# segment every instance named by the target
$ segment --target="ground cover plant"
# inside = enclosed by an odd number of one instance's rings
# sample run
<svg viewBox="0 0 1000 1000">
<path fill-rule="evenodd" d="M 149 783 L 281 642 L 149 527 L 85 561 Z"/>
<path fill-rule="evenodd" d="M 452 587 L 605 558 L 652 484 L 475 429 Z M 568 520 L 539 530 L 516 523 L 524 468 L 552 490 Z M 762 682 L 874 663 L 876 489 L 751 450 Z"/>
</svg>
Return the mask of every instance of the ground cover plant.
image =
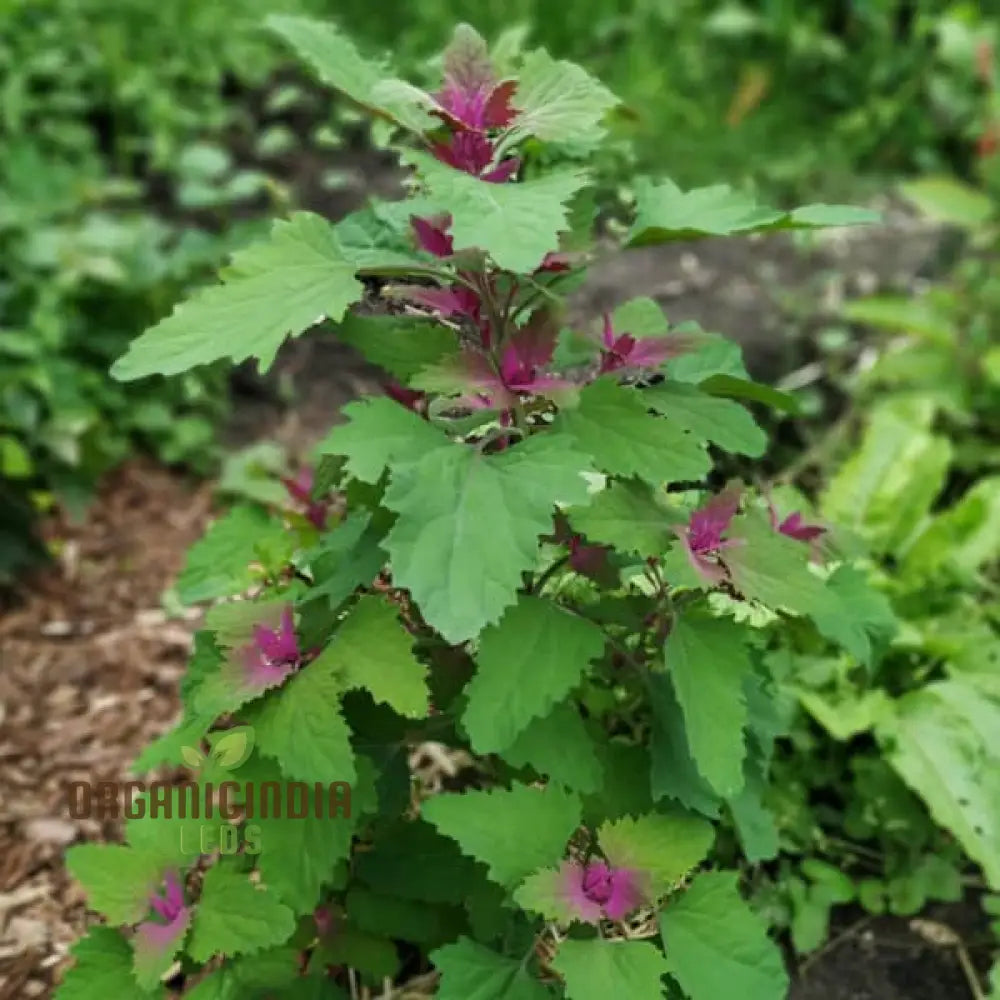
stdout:
<svg viewBox="0 0 1000 1000">
<path fill-rule="evenodd" d="M 80 941 L 58 996 L 320 997 L 436 990 L 439 997 L 713 997 L 735 989 L 778 1000 L 789 986 L 779 950 L 741 893 L 741 873 L 719 836 L 733 832 L 751 860 L 775 856 L 763 795 L 781 723 L 774 652 L 804 642 L 870 664 L 887 630 L 885 604 L 834 531 L 727 475 L 731 457 L 759 458 L 768 441 L 745 404 L 790 407 L 792 400 L 747 378 L 737 346 L 693 326 L 673 327 L 651 299 L 628 301 L 591 330 L 565 326 L 563 300 L 591 260 L 593 211 L 586 168 L 521 160 L 522 143 L 597 148 L 616 97 L 581 69 L 535 49 L 510 74 L 498 75 L 481 38 L 467 26 L 457 28 L 433 94 L 420 90 L 364 56 L 332 25 L 279 16 L 268 23 L 328 83 L 389 124 L 411 181 L 406 200 L 373 204 L 334 223 L 303 211 L 276 222 L 267 238 L 236 253 L 217 285 L 204 288 L 134 342 L 112 371 L 126 381 L 252 357 L 268 368 L 285 339 L 318 325 L 356 347 L 391 376 L 387 394 L 350 403 L 321 446 L 317 467 L 266 487 L 219 519 L 190 553 L 177 590 L 183 603 L 211 602 L 182 689 L 184 719 L 139 758 L 137 774 L 180 765 L 194 773 L 186 785 L 155 785 L 127 812 L 126 843 L 73 847 L 67 864 L 104 920 Z M 684 191 L 666 178 L 641 181 L 625 244 L 872 222 L 871 212 L 820 203 L 789 211 L 766 208 L 724 186 Z M 412 748 L 471 762 L 447 787 L 425 788 L 408 767 Z M 290 804 L 317 785 L 336 787 L 338 808 L 303 810 Z M 210 787 L 227 792 L 220 816 L 194 814 Z M 260 787 L 279 791 L 285 813 L 263 810 Z"/>
</svg>

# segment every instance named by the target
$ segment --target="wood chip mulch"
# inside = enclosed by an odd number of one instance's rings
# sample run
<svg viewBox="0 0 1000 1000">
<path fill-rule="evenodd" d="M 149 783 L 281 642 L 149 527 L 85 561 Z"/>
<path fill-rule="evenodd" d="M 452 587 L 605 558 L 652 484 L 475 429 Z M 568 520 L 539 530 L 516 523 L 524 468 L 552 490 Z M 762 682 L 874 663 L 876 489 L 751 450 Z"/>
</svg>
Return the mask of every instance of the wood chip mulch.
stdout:
<svg viewBox="0 0 1000 1000">
<path fill-rule="evenodd" d="M 211 508 L 210 486 L 197 487 L 149 463 L 136 462 L 110 475 L 82 525 L 56 519 L 45 529 L 59 555 L 58 563 L 36 575 L 13 605 L 0 606 L 0 1000 L 51 996 L 72 944 L 87 923 L 83 894 L 63 870 L 63 854 L 68 846 L 81 841 L 120 839 L 119 823 L 70 819 L 63 783 L 73 780 L 123 780 L 141 748 L 172 725 L 178 714 L 177 686 L 190 648 L 193 622 L 167 616 L 160 600 L 182 566 L 185 550 L 202 532 Z"/>
</svg>

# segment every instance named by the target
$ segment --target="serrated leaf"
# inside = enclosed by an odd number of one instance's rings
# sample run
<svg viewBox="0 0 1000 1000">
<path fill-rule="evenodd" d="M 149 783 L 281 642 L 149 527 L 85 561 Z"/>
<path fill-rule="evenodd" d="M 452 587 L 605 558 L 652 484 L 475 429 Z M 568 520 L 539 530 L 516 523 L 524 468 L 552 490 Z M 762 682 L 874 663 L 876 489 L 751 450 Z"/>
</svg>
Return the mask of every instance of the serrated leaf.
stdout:
<svg viewBox="0 0 1000 1000">
<path fill-rule="evenodd" d="M 404 161 L 416 168 L 427 189 L 427 199 L 440 211 L 448 211 L 452 216 L 451 232 L 455 251 L 477 249 L 488 253 L 500 268 L 521 274 L 530 274 L 539 266 L 547 253 L 558 248 L 558 234 L 569 227 L 567 202 L 588 182 L 588 174 L 579 170 L 559 170 L 519 183 L 492 183 L 442 163 L 426 153 L 411 152 L 404 155 Z"/>
<path fill-rule="evenodd" d="M 550 529 L 554 504 L 585 504 L 590 496 L 583 472 L 591 470 L 588 460 L 549 434 L 540 434 L 499 454 L 486 456 L 474 448 L 452 443 L 429 452 L 410 466 L 395 468 L 383 504 L 399 515 L 384 544 L 390 555 L 395 585 L 408 588 L 428 622 L 453 644 L 474 637 L 513 603 L 523 572 L 535 564 L 539 536 Z"/>
<path fill-rule="evenodd" d="M 407 382 L 425 367 L 441 363 L 458 352 L 458 342 L 455 332 L 442 324 L 430 321 L 398 316 L 361 316 L 349 315 L 336 330 L 337 337 L 357 350 L 370 362 L 382 368 L 403 382 Z"/>
<path fill-rule="evenodd" d="M 265 700 L 251 717 L 260 753 L 277 760 L 285 776 L 301 781 L 325 783 L 344 782 L 352 784 L 356 778 L 354 755 L 350 742 L 350 732 L 340 711 L 339 698 L 341 691 L 336 674 L 317 661 L 305 666 L 287 682 L 285 686 Z"/>
<path fill-rule="evenodd" d="M 510 133 L 520 139 L 530 135 L 547 142 L 585 142 L 587 146 L 597 145 L 605 132 L 599 125 L 610 109 L 619 103 L 618 99 L 598 81 L 579 66 L 569 62 L 554 60 L 544 49 L 529 52 L 524 58 L 518 75 L 517 88 L 510 104 L 519 112 Z"/>
<path fill-rule="evenodd" d="M 689 384 L 666 381 L 643 390 L 643 399 L 654 409 L 700 440 L 707 440 L 727 451 L 752 457 L 760 457 L 767 448 L 767 436 L 756 423 L 750 413 L 741 405 L 728 399 L 710 395 Z"/>
<path fill-rule="evenodd" d="M 278 34 L 317 72 L 321 81 L 337 89 L 370 111 L 384 115 L 420 135 L 434 127 L 436 121 L 408 100 L 393 99 L 390 94 L 378 101 L 372 93 L 391 73 L 384 61 L 364 58 L 351 41 L 332 24 L 303 17 L 272 15 L 265 20 L 266 27 Z"/>
<path fill-rule="evenodd" d="M 89 843 L 72 846 L 66 853 L 66 866 L 69 874 L 85 888 L 90 908 L 107 918 L 111 925 L 135 924 L 149 912 L 149 896 L 159 885 L 163 876 L 163 861 L 153 852 L 137 850 L 127 845 Z"/>
<path fill-rule="evenodd" d="M 368 690 L 374 699 L 388 704 L 401 715 L 416 718 L 426 715 L 428 707 L 427 668 L 413 656 L 413 637 L 399 621 L 397 609 L 380 597 L 368 595 L 361 598 L 338 629 L 329 645 L 320 654 L 316 663 L 336 674 L 341 690 L 360 688 Z"/>
<path fill-rule="evenodd" d="M 656 896 L 670 891 L 706 857 L 715 839 L 715 830 L 708 821 L 689 813 L 675 811 L 645 814 L 638 817 L 627 816 L 604 823 L 598 831 L 598 843 L 612 866 L 641 872 L 649 877 L 651 890 Z"/>
<path fill-rule="evenodd" d="M 766 778 L 762 776 L 760 763 L 749 756 L 745 763 L 744 784 L 739 793 L 726 801 L 745 857 L 752 864 L 776 858 L 780 850 L 780 836 L 775 817 L 764 802 L 764 794 L 767 788 Z"/>
<path fill-rule="evenodd" d="M 691 1000 L 717 1000 L 722 996 L 737 995 L 746 1000 L 785 1000 L 790 984 L 779 949 L 768 937 L 765 922 L 753 913 L 742 899 L 737 888 L 738 873 L 721 871 L 702 874 L 695 879 L 690 888 L 660 914 L 660 926 L 670 970 Z"/>
<path fill-rule="evenodd" d="M 218 863 L 205 874 L 200 900 L 196 909 L 187 951 L 195 961 L 206 962 L 218 953 L 229 956 L 250 954 L 287 941 L 296 927 L 293 911 L 281 903 L 273 892 L 253 886 L 246 875 Z"/>
<path fill-rule="evenodd" d="M 662 953 L 651 943 L 640 941 L 611 941 L 599 939 L 585 940 L 568 939 L 561 942 L 552 966 L 565 980 L 567 1000 L 606 1000 L 610 997 L 627 997 L 631 1000 L 661 1000 L 663 993 L 662 979 L 668 972 L 667 963 Z"/>
<path fill-rule="evenodd" d="M 430 798 L 422 807 L 422 816 L 443 834 L 455 840 L 464 853 L 486 864 L 493 880 L 506 887 L 513 887 L 533 871 L 554 864 L 563 856 L 568 839 L 580 823 L 580 801 L 576 795 L 553 786 L 540 789 L 516 784 L 510 789 L 499 788 L 488 791 L 469 791 L 459 795 L 441 795 Z"/>
<path fill-rule="evenodd" d="M 455 939 L 465 924 L 464 913 L 460 907 L 432 905 L 424 901 L 404 899 L 373 891 L 362 886 L 354 886 L 348 891 L 345 902 L 348 918 L 361 930 L 394 939 L 418 943 L 426 947 L 433 947 Z"/>
<path fill-rule="evenodd" d="M 685 730 L 690 750 L 699 772 L 719 796 L 728 797 L 737 793 L 742 785 L 746 748 L 743 731 L 747 721 L 747 709 L 743 692 L 744 681 L 752 669 L 741 628 L 730 621 L 683 613 L 676 618 L 664 648 L 664 657 L 685 721 Z"/>
<path fill-rule="evenodd" d="M 438 1000 L 546 1000 L 549 994 L 539 981 L 531 977 L 521 961 L 505 957 L 467 938 L 462 938 L 457 942 L 438 949 L 431 954 L 431 959 L 442 975 L 438 996 Z"/>
<path fill-rule="evenodd" d="M 628 236 L 628 246 L 643 246 L 678 240 L 689 240 L 712 235 L 716 236 L 788 229 L 818 228 L 876 223 L 880 221 L 878 213 L 847 206 L 811 205 L 788 212 L 757 205 L 753 198 L 726 185 L 717 185 L 684 192 L 670 179 L 657 184 L 641 179 L 636 185 L 636 217 Z"/>
<path fill-rule="evenodd" d="M 466 689 L 467 706 L 463 716 L 463 724 L 476 751 L 480 753 L 500 752 L 510 746 L 534 719 L 544 715 L 576 686 L 591 662 L 603 652 L 605 642 L 601 628 L 562 609 L 550 601 L 523 595 L 517 604 L 508 609 L 499 623 L 488 628 L 482 635 L 477 660 L 478 670 Z"/>
<path fill-rule="evenodd" d="M 651 740 L 651 789 L 654 800 L 671 799 L 706 816 L 717 817 L 719 810 L 719 799 L 699 772 L 691 756 L 684 725 L 684 717 L 670 678 L 667 674 L 654 674 L 649 676 L 649 694 L 653 717 Z"/>
<path fill-rule="evenodd" d="M 884 713 L 876 731 L 889 762 L 907 784 L 923 799 L 935 820 L 957 837 L 965 851 L 981 866 L 991 889 L 1000 889 L 1000 756 L 995 738 L 1000 730 L 1000 704 L 961 680 L 932 683 L 897 700 L 893 714 Z"/>
<path fill-rule="evenodd" d="M 350 475 L 363 482 L 374 484 L 378 482 L 385 468 L 401 457 L 412 462 L 447 442 L 446 436 L 416 414 L 387 397 L 368 397 L 344 406 L 342 412 L 349 422 L 334 427 L 318 447 L 320 453 L 346 456 L 346 468 Z"/>
<path fill-rule="evenodd" d="M 501 754 L 504 759 L 516 767 L 530 766 L 534 771 L 567 788 L 583 793 L 593 793 L 602 787 L 603 771 L 594 741 L 589 735 L 577 709 L 572 705 L 564 702 L 555 706 L 548 714 L 533 720 Z"/>
<path fill-rule="evenodd" d="M 336 608 L 349 598 L 359 586 L 368 586 L 384 567 L 388 557 L 380 546 L 385 530 L 365 509 L 353 510 L 336 528 L 325 533 L 318 548 L 311 555 L 314 584 L 306 593 L 303 600 L 309 603 L 324 598 L 330 608 Z"/>
<path fill-rule="evenodd" d="M 621 385 L 609 379 L 601 379 L 581 390 L 578 407 L 560 413 L 553 426 L 554 432 L 567 438 L 579 450 L 592 457 L 600 471 L 628 477 L 636 475 L 655 485 L 669 482 L 696 481 L 703 478 L 711 468 L 711 461 L 707 452 L 694 437 L 675 424 L 649 414 L 641 392 Z"/>
<path fill-rule="evenodd" d="M 663 553 L 676 538 L 670 525 L 687 520 L 686 513 L 669 505 L 646 484 L 636 480 L 613 482 L 605 489 L 596 494 L 588 507 L 570 508 L 566 513 L 574 530 L 580 532 L 591 542 L 608 544 L 621 552 L 632 552 L 645 556 L 657 556 Z"/>
<path fill-rule="evenodd" d="M 156 1000 L 164 996 L 162 987 L 148 990 L 140 988 L 133 973 L 131 948 L 121 934 L 111 928 L 96 926 L 90 929 L 87 936 L 78 941 L 70 950 L 75 962 L 65 974 L 55 993 L 55 1000 Z"/>
<path fill-rule="evenodd" d="M 174 309 L 173 313 L 132 342 L 127 353 L 113 365 L 112 376 L 127 381 L 154 374 L 171 375 L 227 357 L 236 363 L 255 356 L 263 372 L 269 368 L 287 335 L 297 336 L 325 316 L 339 322 L 350 305 L 362 297 L 363 285 L 355 277 L 356 266 L 344 253 L 330 225 L 318 215 L 300 211 L 274 224 L 269 238 L 235 254 L 230 265 L 221 273 L 222 283 L 202 290 Z"/>
</svg>

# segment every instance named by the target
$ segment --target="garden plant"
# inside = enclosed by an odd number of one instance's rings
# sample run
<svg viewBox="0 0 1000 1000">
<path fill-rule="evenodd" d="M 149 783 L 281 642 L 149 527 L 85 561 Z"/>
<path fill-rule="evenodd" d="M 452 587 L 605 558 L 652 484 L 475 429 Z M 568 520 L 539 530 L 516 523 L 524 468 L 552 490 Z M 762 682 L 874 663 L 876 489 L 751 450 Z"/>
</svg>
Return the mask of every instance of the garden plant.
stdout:
<svg viewBox="0 0 1000 1000">
<path fill-rule="evenodd" d="M 690 323 L 675 327 L 651 298 L 632 299 L 587 327 L 567 322 L 566 300 L 596 254 L 594 206 L 583 156 L 597 155 L 616 96 L 579 67 L 530 50 L 511 74 L 497 74 L 484 41 L 467 25 L 456 28 L 433 94 L 398 79 L 330 25 L 286 16 L 267 23 L 323 80 L 391 127 L 409 181 L 406 199 L 374 203 L 336 222 L 305 211 L 275 222 L 269 237 L 237 252 L 219 278 L 133 342 L 112 373 L 125 381 L 253 358 L 266 370 L 286 338 L 319 326 L 386 371 L 388 392 L 349 403 L 320 446 L 317 464 L 285 484 L 290 502 L 237 504 L 191 550 L 177 589 L 182 602 L 209 604 L 182 687 L 183 719 L 135 762 L 137 775 L 187 767 L 188 782 L 153 786 L 126 812 L 125 843 L 74 846 L 67 863 L 101 918 L 75 947 L 59 1000 L 178 996 L 201 1000 L 437 995 L 445 1000 L 604 1000 L 608 997 L 782 1000 L 789 987 L 783 957 L 764 916 L 750 905 L 746 862 L 774 861 L 782 850 L 783 817 L 770 811 L 777 739 L 788 732 L 788 696 L 813 685 L 818 663 L 842 687 L 878 669 L 898 627 L 888 597 L 870 581 L 868 548 L 850 531 L 749 483 L 768 442 L 751 408 L 794 408 L 793 399 L 749 379 L 737 346 Z M 789 211 L 767 208 L 723 185 L 684 191 L 667 179 L 638 178 L 623 246 L 871 223 L 872 212 L 820 203 Z M 998 877 L 995 848 L 964 804 L 949 812 L 913 779 L 905 745 L 935 698 L 987 725 L 987 703 L 951 680 L 884 708 L 900 770 L 993 884 Z M 289 804 L 298 794 L 349 784 L 349 808 L 263 814 L 257 792 L 267 785 Z M 191 798 L 233 782 L 223 815 L 194 814 Z M 971 799 L 981 775 L 963 771 Z"/>
</svg>

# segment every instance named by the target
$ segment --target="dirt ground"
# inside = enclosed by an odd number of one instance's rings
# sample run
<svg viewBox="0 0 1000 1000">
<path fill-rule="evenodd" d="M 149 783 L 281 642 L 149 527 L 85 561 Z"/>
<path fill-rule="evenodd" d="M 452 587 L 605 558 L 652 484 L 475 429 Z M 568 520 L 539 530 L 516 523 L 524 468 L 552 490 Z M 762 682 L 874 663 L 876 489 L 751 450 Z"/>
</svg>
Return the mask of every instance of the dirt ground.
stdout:
<svg viewBox="0 0 1000 1000">
<path fill-rule="evenodd" d="M 0 1000 L 51 996 L 53 981 L 86 918 L 81 895 L 62 870 L 61 854 L 74 841 L 116 837 L 116 828 L 68 819 L 62 783 L 75 778 L 122 778 L 142 746 L 173 723 L 178 709 L 176 690 L 197 621 L 168 618 L 159 601 L 181 566 L 185 548 L 199 535 L 212 509 L 211 491 L 145 462 L 134 462 L 110 477 L 83 525 L 53 522 L 48 530 L 61 549 L 57 564 L 31 581 L 21 604 L 0 611 Z M 844 296 L 894 288 L 912 288 L 933 265 L 939 235 L 890 202 L 886 228 L 861 234 L 840 233 L 808 250 L 785 239 L 716 241 L 612 256 L 600 264 L 572 306 L 576 319 L 595 322 L 600 312 L 639 294 L 654 295 L 674 322 L 692 318 L 743 343 L 752 374 L 769 382 L 788 376 L 813 360 L 809 332 L 832 320 Z M 805 967 L 790 1000 L 965 1000 L 974 996 L 954 946 L 915 930 L 905 921 L 887 919 L 854 926 Z M 345 401 L 379 386 L 379 372 L 330 338 L 313 337 L 291 343 L 268 379 L 241 378 L 227 440 L 233 447 L 271 436 L 302 449 L 325 431 Z M 310 208 L 343 210 L 362 199 L 366 177 L 360 169 L 358 185 L 331 204 L 328 196 L 305 199 Z M 960 910 L 934 914 L 965 936 L 969 916 Z M 294 407 L 278 401 L 280 382 L 291 383 Z"/>
</svg>

